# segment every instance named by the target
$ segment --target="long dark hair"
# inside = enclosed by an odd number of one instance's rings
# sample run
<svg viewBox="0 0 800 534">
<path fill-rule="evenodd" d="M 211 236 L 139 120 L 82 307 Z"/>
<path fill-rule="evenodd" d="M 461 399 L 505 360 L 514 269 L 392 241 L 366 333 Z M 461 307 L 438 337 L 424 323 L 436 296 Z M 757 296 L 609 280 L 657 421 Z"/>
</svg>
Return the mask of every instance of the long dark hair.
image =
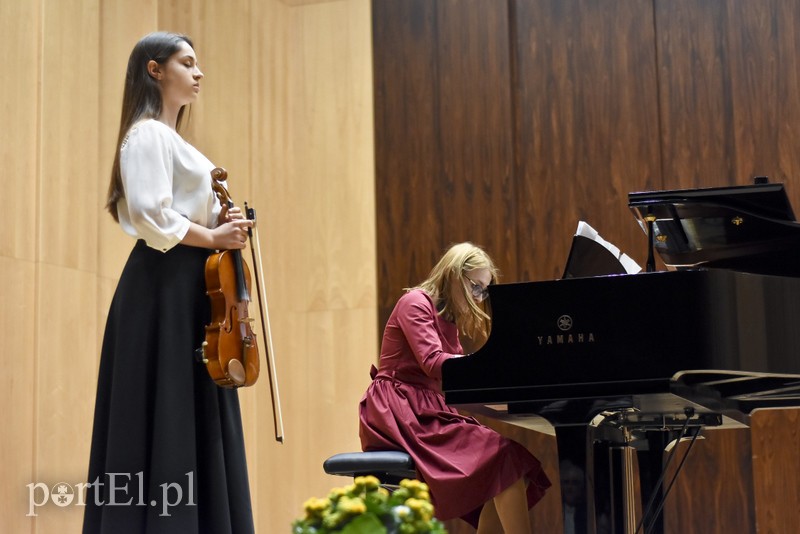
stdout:
<svg viewBox="0 0 800 534">
<path fill-rule="evenodd" d="M 116 150 L 107 197 L 106 207 L 114 219 L 118 222 L 117 201 L 125 196 L 121 178 L 120 163 L 120 152 L 121 146 L 130 128 L 140 120 L 158 117 L 162 110 L 162 98 L 158 82 L 149 75 L 148 64 L 151 59 L 163 65 L 180 47 L 183 41 L 193 48 L 193 44 L 189 37 L 179 34 L 164 32 L 154 32 L 143 37 L 135 46 L 130 55 L 126 73 L 120 125 Z M 180 128 L 186 106 L 182 106 L 178 114 L 176 127 Z"/>
</svg>

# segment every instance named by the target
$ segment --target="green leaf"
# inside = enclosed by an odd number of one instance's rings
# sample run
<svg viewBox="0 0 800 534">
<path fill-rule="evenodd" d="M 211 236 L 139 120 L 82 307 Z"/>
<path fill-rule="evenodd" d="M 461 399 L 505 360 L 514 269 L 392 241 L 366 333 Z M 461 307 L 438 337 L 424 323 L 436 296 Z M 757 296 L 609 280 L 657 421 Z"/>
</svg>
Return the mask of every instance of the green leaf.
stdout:
<svg viewBox="0 0 800 534">
<path fill-rule="evenodd" d="M 377 517 L 372 514 L 363 514 L 358 516 L 351 521 L 341 530 L 341 534 L 386 534 L 386 529 Z"/>
</svg>

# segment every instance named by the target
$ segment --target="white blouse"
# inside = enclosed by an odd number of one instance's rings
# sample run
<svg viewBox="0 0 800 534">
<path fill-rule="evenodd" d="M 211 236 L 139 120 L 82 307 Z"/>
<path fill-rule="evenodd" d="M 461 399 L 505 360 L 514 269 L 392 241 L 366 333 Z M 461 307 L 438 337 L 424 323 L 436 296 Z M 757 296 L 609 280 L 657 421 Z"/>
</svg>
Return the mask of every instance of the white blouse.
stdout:
<svg viewBox="0 0 800 534">
<path fill-rule="evenodd" d="M 118 216 L 121 227 L 127 234 L 145 240 L 148 246 L 165 252 L 182 241 L 189 229 L 190 221 L 209 228 L 215 228 L 221 207 L 211 187 L 211 171 L 215 166 L 176 132 L 164 123 L 151 119 L 138 123 L 131 128 L 121 146 L 120 157 L 121 176 L 124 189 L 124 197 L 117 202 Z"/>
</svg>

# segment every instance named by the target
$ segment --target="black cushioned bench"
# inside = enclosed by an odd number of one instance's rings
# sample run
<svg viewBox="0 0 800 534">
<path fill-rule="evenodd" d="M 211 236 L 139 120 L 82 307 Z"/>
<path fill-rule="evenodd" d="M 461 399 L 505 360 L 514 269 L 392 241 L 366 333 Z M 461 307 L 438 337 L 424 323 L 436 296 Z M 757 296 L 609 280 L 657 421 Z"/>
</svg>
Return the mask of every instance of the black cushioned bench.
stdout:
<svg viewBox="0 0 800 534">
<path fill-rule="evenodd" d="M 402 479 L 416 479 L 416 473 L 413 460 L 406 452 L 398 451 L 369 451 L 363 452 L 340 453 L 332 456 L 323 463 L 324 470 L 327 474 L 352 477 L 371 475 L 376 477 L 382 485 L 397 486 Z"/>
</svg>

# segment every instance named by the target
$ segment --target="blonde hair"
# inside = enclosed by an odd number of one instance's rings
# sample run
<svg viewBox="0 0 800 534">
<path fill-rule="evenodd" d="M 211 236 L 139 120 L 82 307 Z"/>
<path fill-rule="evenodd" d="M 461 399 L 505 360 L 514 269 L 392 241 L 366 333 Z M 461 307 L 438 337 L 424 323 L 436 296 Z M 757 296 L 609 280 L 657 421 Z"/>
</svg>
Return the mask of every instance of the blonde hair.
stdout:
<svg viewBox="0 0 800 534">
<path fill-rule="evenodd" d="M 471 290 L 465 280 L 466 274 L 477 269 L 487 269 L 491 275 L 491 283 L 497 283 L 498 271 L 492 260 L 484 250 L 468 241 L 451 246 L 432 269 L 427 279 L 414 288 L 407 288 L 407 290 L 420 289 L 430 295 L 440 315 L 455 322 L 460 332 L 475 341 L 485 341 L 488 337 L 491 326 L 491 316 L 487 313 L 488 301 L 476 302 L 472 297 Z M 457 279 L 467 306 L 461 309 L 456 306 L 451 292 L 453 279 Z"/>
</svg>

